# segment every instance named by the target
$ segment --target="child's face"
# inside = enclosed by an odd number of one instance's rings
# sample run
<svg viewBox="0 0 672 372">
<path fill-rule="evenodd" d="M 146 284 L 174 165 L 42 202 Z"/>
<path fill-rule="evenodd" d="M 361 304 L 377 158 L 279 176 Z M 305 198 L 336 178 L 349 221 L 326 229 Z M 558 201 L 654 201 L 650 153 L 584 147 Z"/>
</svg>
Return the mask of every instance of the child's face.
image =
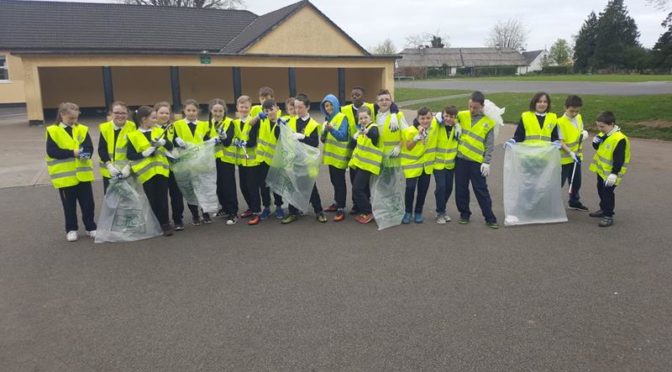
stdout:
<svg viewBox="0 0 672 372">
<path fill-rule="evenodd" d="M 248 102 L 237 103 L 237 111 L 239 115 L 240 118 L 246 117 L 249 115 L 250 107 L 250 103 Z"/>
<path fill-rule="evenodd" d="M 62 120 L 64 124 L 71 125 L 76 123 L 78 119 L 80 112 L 78 111 L 72 110 L 68 110 L 61 115 Z"/>
<path fill-rule="evenodd" d="M 273 106 L 272 108 L 263 110 L 270 120 L 270 121 L 274 122 L 277 121 L 278 108 L 277 106 Z"/>
<path fill-rule="evenodd" d="M 296 115 L 295 114 L 295 112 L 294 101 L 290 101 L 292 102 L 286 104 L 286 113 L 290 116 Z"/>
<path fill-rule="evenodd" d="M 296 100 L 294 105 L 296 114 L 300 117 L 306 116 L 308 112 L 308 110 L 306 106 L 303 101 Z"/>
<path fill-rule="evenodd" d="M 570 107 L 566 107 L 565 115 L 570 118 L 574 118 L 575 117 L 580 113 L 581 107 L 576 107 L 568 106 Z"/>
<path fill-rule="evenodd" d="M 548 101 L 548 97 L 544 95 L 540 97 L 540 98 L 535 105 L 535 111 L 539 113 L 543 113 L 547 111 L 549 103 Z"/>
<path fill-rule="evenodd" d="M 370 124 L 371 120 L 371 118 L 369 114 L 367 113 L 359 113 L 358 116 L 358 123 L 363 126 Z"/>
<path fill-rule="evenodd" d="M 171 112 L 169 108 L 167 107 L 162 107 L 158 109 L 157 114 L 157 121 L 162 124 L 166 123 L 169 121 Z"/>
<path fill-rule="evenodd" d="M 443 112 L 442 117 L 443 115 L 444 122 L 446 125 L 453 126 L 455 123 L 456 119 L 456 115 L 452 115 L 445 112 Z"/>
<path fill-rule="evenodd" d="M 431 112 L 428 113 L 424 115 L 418 115 L 417 120 L 418 118 L 419 125 L 424 128 L 428 128 L 431 123 L 433 116 Z"/>
<path fill-rule="evenodd" d="M 125 106 L 117 105 L 112 108 L 112 119 L 115 124 L 120 127 L 124 125 L 126 122 L 128 118 L 128 110 Z"/>
<path fill-rule="evenodd" d="M 218 121 L 222 119 L 223 119 L 225 112 L 223 105 L 219 104 L 215 104 L 211 109 L 212 118 Z"/>
<path fill-rule="evenodd" d="M 198 109 L 195 105 L 189 105 L 184 108 L 185 115 L 187 120 L 193 121 L 197 120 L 198 116 Z"/>
<path fill-rule="evenodd" d="M 363 92 L 361 90 L 357 89 L 353 89 L 351 92 L 351 99 L 355 107 L 356 106 L 357 107 L 361 106 L 364 102 Z"/>
<path fill-rule="evenodd" d="M 324 104 L 324 108 L 328 115 L 334 114 L 333 113 L 333 106 L 331 102 L 325 101 Z"/>
<path fill-rule="evenodd" d="M 482 113 L 483 107 L 483 105 L 478 102 L 477 102 L 470 100 L 469 101 L 468 106 L 471 114 L 474 115 Z"/>
<path fill-rule="evenodd" d="M 596 123 L 597 129 L 601 132 L 605 134 L 609 133 L 614 127 L 614 125 L 612 124 L 608 124 L 603 122 L 597 121 Z"/>
<path fill-rule="evenodd" d="M 390 95 L 384 94 L 377 97 L 377 103 L 379 107 L 381 112 L 387 112 L 389 109 L 392 103 L 392 99 Z"/>
<path fill-rule="evenodd" d="M 157 115 L 156 111 L 152 111 L 151 114 L 143 119 L 143 126 L 147 127 L 148 128 L 153 127 L 157 122 Z"/>
</svg>

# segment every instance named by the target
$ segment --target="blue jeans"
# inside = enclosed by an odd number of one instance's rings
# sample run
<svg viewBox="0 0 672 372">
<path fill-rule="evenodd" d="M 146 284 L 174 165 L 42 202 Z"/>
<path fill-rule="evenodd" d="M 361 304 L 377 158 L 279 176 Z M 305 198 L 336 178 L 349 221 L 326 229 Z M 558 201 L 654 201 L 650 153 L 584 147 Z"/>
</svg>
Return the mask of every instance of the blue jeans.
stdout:
<svg viewBox="0 0 672 372">
<path fill-rule="evenodd" d="M 431 179 L 431 175 L 424 173 L 421 176 L 413 178 L 406 178 L 405 201 L 405 212 L 408 213 L 415 211 L 416 214 L 421 214 L 423 209 L 427 193 Z M 418 190 L 417 197 L 415 204 L 415 208 L 413 208 L 413 201 L 415 194 L 416 186 Z"/>
<path fill-rule="evenodd" d="M 446 211 L 446 205 L 449 198 L 452 193 L 453 189 L 453 182 L 454 170 L 442 169 L 444 170 L 434 170 L 434 176 L 436 184 L 435 194 L 436 204 L 436 212 L 439 214 L 444 214 Z"/>
</svg>

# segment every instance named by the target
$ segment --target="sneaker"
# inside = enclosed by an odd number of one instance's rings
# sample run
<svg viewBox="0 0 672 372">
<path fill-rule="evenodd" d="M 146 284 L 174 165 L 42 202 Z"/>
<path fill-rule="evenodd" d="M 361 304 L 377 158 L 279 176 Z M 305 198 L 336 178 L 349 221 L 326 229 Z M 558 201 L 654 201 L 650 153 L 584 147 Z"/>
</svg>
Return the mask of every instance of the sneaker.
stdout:
<svg viewBox="0 0 672 372">
<path fill-rule="evenodd" d="M 177 221 L 174 225 L 174 231 L 183 231 L 185 228 L 183 223 L 181 222 L 177 223 Z"/>
<path fill-rule="evenodd" d="M 469 223 L 470 222 L 469 218 L 463 218 L 461 217 L 458 221 L 459 224 L 465 225 Z"/>
<path fill-rule="evenodd" d="M 170 224 L 166 224 L 161 226 L 162 232 L 163 230 L 163 235 L 167 237 L 173 235 L 173 229 L 171 225 Z"/>
<path fill-rule="evenodd" d="M 600 227 L 608 227 L 613 225 L 614 221 L 613 217 L 610 217 L 604 216 L 601 220 L 598 225 Z"/>
<path fill-rule="evenodd" d="M 486 226 L 492 229 L 499 229 L 499 226 L 497 222 L 486 222 Z"/>
<path fill-rule="evenodd" d="M 258 214 L 254 214 L 249 220 L 247 224 L 250 225 L 258 225 L 261 220 L 261 216 Z"/>
<path fill-rule="evenodd" d="M 203 213 L 203 222 L 206 224 L 211 224 L 213 222 L 209 214 L 210 213 Z"/>
<path fill-rule="evenodd" d="M 322 223 L 326 223 L 328 221 L 326 216 L 324 212 L 319 212 L 316 218 L 318 222 Z"/>
<path fill-rule="evenodd" d="M 604 212 L 601 210 L 600 210 L 590 213 L 589 214 L 590 217 L 596 218 L 600 218 L 605 217 Z"/>
<path fill-rule="evenodd" d="M 253 214 L 253 212 L 249 209 L 247 210 L 240 215 L 241 218 L 248 218 L 252 216 Z"/>
<path fill-rule="evenodd" d="M 87 231 L 85 232 L 88 237 L 95 239 L 96 235 L 96 230 L 90 230 L 92 231 Z"/>
<path fill-rule="evenodd" d="M 358 210 L 353 207 L 350 211 L 349 214 L 352 215 L 358 215 L 361 213 Z"/>
<path fill-rule="evenodd" d="M 267 208 L 264 208 L 259 216 L 262 221 L 268 219 L 271 213 L 270 208 L 266 207 Z"/>
<path fill-rule="evenodd" d="M 438 224 L 442 224 L 442 225 L 447 223 L 446 217 L 445 214 L 438 214 L 437 218 L 436 219 L 436 223 Z"/>
<path fill-rule="evenodd" d="M 78 240 L 78 232 L 76 231 L 68 231 L 66 235 L 66 240 L 69 242 L 73 242 Z"/>
<path fill-rule="evenodd" d="M 218 217 L 226 217 L 227 215 L 227 213 L 222 209 L 220 209 L 216 214 L 215 216 Z"/>
<path fill-rule="evenodd" d="M 357 222 L 361 223 L 362 224 L 367 224 L 371 222 L 374 219 L 373 214 L 369 213 L 370 214 L 360 214 L 360 215 L 356 217 Z"/>
<path fill-rule="evenodd" d="M 338 222 L 343 221 L 345 217 L 345 213 L 343 209 L 338 209 L 335 216 L 334 217 L 333 221 Z"/>
<path fill-rule="evenodd" d="M 410 224 L 411 220 L 411 213 L 405 213 L 402 220 L 402 224 Z"/>
<path fill-rule="evenodd" d="M 234 213 L 235 214 L 231 214 L 226 217 L 226 224 L 229 225 L 234 225 L 237 223 L 238 219 L 237 215 Z"/>
<path fill-rule="evenodd" d="M 446 221 L 447 222 L 451 222 L 452 220 L 450 216 L 446 214 L 445 213 L 444 217 Z"/>
<path fill-rule="evenodd" d="M 332 204 L 323 211 L 325 212 L 337 212 L 338 208 L 338 206 L 334 203 Z"/>
<path fill-rule="evenodd" d="M 281 220 L 285 218 L 285 213 L 283 208 L 281 207 L 276 207 L 275 214 L 276 219 L 280 219 Z"/>
<path fill-rule="evenodd" d="M 414 220 L 416 224 L 420 224 L 424 222 L 424 218 L 422 214 L 422 213 L 417 214 L 416 212 L 415 217 L 415 219 Z"/>
<path fill-rule="evenodd" d="M 573 210 L 584 211 L 588 211 L 588 208 L 581 203 L 582 202 L 579 202 L 575 203 L 569 203 L 568 208 L 568 209 Z"/>
<path fill-rule="evenodd" d="M 288 216 L 283 219 L 282 219 L 281 223 L 284 224 L 289 224 L 298 220 L 298 216 L 293 214 L 289 214 Z"/>
<path fill-rule="evenodd" d="M 192 222 L 190 223 L 194 226 L 200 226 L 201 224 L 202 223 L 200 218 L 198 217 L 192 217 Z"/>
</svg>

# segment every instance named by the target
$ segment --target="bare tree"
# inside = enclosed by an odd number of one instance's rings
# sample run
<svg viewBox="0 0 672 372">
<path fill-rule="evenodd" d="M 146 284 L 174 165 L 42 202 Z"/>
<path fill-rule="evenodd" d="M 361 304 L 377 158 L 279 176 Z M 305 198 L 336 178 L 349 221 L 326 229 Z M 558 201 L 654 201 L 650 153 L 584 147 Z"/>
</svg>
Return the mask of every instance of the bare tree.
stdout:
<svg viewBox="0 0 672 372">
<path fill-rule="evenodd" d="M 244 8 L 245 4 L 244 0 L 123 0 L 127 4 L 137 5 L 160 6 L 184 7 L 203 8 L 228 9 L 235 9 Z"/>
<path fill-rule="evenodd" d="M 376 46 L 372 48 L 370 48 L 370 50 L 372 54 L 381 55 L 392 55 L 397 53 L 396 49 L 392 41 L 388 38 L 381 43 Z"/>
<path fill-rule="evenodd" d="M 448 48 L 450 45 L 448 41 L 450 36 L 444 34 L 439 30 L 435 31 L 437 32 L 431 33 L 426 32 L 419 34 L 410 35 L 406 37 L 406 47 L 411 48 L 420 48 L 424 47 L 441 48 Z"/>
<path fill-rule="evenodd" d="M 520 50 L 524 49 L 526 42 L 528 32 L 520 20 L 513 18 L 508 20 L 499 22 L 491 29 L 490 34 L 486 42 L 490 47 L 505 48 Z"/>
</svg>

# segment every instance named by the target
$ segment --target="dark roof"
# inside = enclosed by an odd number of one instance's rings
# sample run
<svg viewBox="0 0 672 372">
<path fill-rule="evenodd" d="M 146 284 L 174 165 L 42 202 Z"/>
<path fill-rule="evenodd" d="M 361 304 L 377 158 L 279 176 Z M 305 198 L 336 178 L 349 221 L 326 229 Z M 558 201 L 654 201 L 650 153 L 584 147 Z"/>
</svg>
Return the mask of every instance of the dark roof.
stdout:
<svg viewBox="0 0 672 372">
<path fill-rule="evenodd" d="M 89 3 L 15 0 L 0 0 L 0 49 L 13 51 L 68 52 L 81 52 L 86 51 L 108 53 L 136 51 L 145 53 L 160 52 L 199 52 L 206 50 L 214 53 L 231 54 L 241 54 L 248 48 L 294 13 L 308 4 L 324 15 L 307 0 L 301 1 L 261 16 L 256 15 L 246 10 L 226 10 L 146 6 L 105 3 Z M 365 50 L 350 38 L 352 42 L 367 54 Z"/>
<path fill-rule="evenodd" d="M 399 67 L 440 67 L 444 65 L 452 67 L 474 67 L 497 66 L 525 66 L 527 65 L 523 57 L 517 50 L 506 48 L 501 49 L 491 48 L 406 48 L 400 54 L 402 57 L 398 64 Z"/>
<path fill-rule="evenodd" d="M 540 54 L 544 52 L 544 50 L 537 50 L 535 51 L 528 51 L 522 52 L 522 54 L 526 61 L 529 66 Z"/>
</svg>

